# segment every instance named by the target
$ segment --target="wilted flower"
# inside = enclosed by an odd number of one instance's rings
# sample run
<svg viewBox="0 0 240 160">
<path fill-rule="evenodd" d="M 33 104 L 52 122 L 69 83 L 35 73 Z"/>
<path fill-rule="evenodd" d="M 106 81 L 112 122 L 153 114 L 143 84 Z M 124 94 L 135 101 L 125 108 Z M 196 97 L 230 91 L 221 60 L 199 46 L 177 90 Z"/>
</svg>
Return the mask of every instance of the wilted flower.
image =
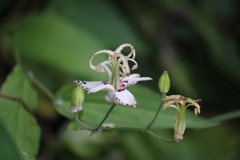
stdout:
<svg viewBox="0 0 240 160">
<path fill-rule="evenodd" d="M 163 99 L 164 105 L 164 109 L 169 108 L 175 108 L 178 112 L 178 113 L 175 118 L 174 133 L 174 138 L 178 141 L 183 139 L 183 137 L 186 127 L 185 116 L 185 112 L 187 108 L 187 107 L 191 106 L 195 106 L 194 113 L 197 114 L 195 115 L 200 114 L 200 107 L 198 103 L 198 102 L 202 101 L 200 99 L 194 100 L 190 98 L 185 97 L 180 95 L 169 95 L 171 96 L 167 96 Z"/>
</svg>

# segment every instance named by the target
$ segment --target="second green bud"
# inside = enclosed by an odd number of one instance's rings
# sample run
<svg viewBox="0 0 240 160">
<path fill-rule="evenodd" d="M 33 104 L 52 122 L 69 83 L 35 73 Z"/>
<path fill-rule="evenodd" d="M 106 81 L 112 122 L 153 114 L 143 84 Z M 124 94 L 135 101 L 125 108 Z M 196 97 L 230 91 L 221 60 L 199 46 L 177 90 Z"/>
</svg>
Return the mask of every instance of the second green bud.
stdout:
<svg viewBox="0 0 240 160">
<path fill-rule="evenodd" d="M 74 87 L 71 95 L 71 106 L 72 112 L 76 113 L 77 112 L 82 110 L 83 109 L 82 105 L 84 101 L 84 92 L 82 88 L 80 87 L 82 86 L 76 85 L 75 88 Z"/>
<path fill-rule="evenodd" d="M 161 93 L 167 93 L 169 91 L 170 87 L 170 79 L 168 75 L 167 71 L 164 71 L 159 79 L 158 84 L 159 89 Z"/>
</svg>

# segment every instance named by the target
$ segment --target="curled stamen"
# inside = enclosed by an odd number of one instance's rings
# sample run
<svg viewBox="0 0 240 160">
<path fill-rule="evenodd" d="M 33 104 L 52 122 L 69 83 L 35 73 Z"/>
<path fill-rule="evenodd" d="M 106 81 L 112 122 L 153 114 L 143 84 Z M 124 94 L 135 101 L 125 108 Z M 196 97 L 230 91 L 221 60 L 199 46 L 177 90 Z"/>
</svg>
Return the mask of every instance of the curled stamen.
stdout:
<svg viewBox="0 0 240 160">
<path fill-rule="evenodd" d="M 122 71 L 120 71 L 121 73 L 121 75 L 125 75 L 125 76 L 130 73 L 130 71 L 127 59 L 126 58 L 128 57 L 121 55 L 120 54 L 118 59 L 119 67 L 120 67 Z"/>
<path fill-rule="evenodd" d="M 135 50 L 132 45 L 128 44 L 124 44 L 120 46 L 116 49 L 116 51 L 114 52 L 121 53 L 122 50 L 126 47 L 130 47 L 131 50 L 127 57 L 129 57 L 129 59 L 132 55 L 132 59 L 135 59 Z"/>
<path fill-rule="evenodd" d="M 117 59 L 118 67 L 120 67 L 119 73 L 124 77 L 129 74 L 130 74 L 130 70 L 128 63 L 128 61 L 132 61 L 134 64 L 132 68 L 131 69 L 132 70 L 136 69 L 138 66 L 136 61 L 134 60 L 135 56 L 135 49 L 129 44 L 124 44 L 120 46 L 114 51 L 108 50 L 101 50 L 95 53 L 94 54 L 91 58 L 89 63 L 91 68 L 92 69 L 99 72 L 103 72 L 107 71 L 109 76 L 111 73 L 109 70 L 109 68 L 107 69 L 102 66 L 107 65 L 108 65 L 112 67 L 113 69 L 113 66 L 116 66 L 116 61 Z M 92 62 L 95 57 L 96 56 L 100 54 L 107 54 L 108 56 L 108 60 L 103 62 L 96 65 L 93 65 Z M 125 47 L 130 47 L 131 50 L 128 56 L 124 56 L 121 52 Z"/>
<path fill-rule="evenodd" d="M 129 58 L 128 60 L 133 62 L 134 64 L 132 68 L 130 69 L 133 70 L 134 70 L 138 68 L 138 66 L 137 62 L 133 59 Z"/>
<path fill-rule="evenodd" d="M 99 72 L 104 72 L 106 71 L 102 68 L 100 67 L 96 67 L 99 65 L 94 66 L 92 63 L 92 62 L 95 57 L 96 56 L 100 54 L 106 54 L 110 56 L 111 56 L 115 53 L 113 51 L 109 50 L 101 50 L 95 53 L 94 54 L 91 58 L 89 62 L 91 69 L 95 70 Z"/>
<path fill-rule="evenodd" d="M 120 73 L 121 77 L 125 77 L 126 75 L 130 73 L 130 72 L 129 68 L 124 67 L 126 66 L 120 65 L 118 66 L 120 67 L 122 71 L 119 71 L 119 75 Z"/>
<path fill-rule="evenodd" d="M 105 72 L 106 71 L 104 67 L 103 66 L 111 65 L 112 64 L 108 61 L 103 61 L 105 62 L 102 62 L 98 64 L 95 66 L 94 65 L 95 69 L 93 69 L 99 72 Z"/>
<path fill-rule="evenodd" d="M 110 64 L 108 61 L 100 64 L 102 65 L 100 67 L 104 69 L 108 74 L 109 78 L 110 77 L 112 73 L 108 66 L 106 65 L 109 64 L 110 66 L 111 62 Z"/>
</svg>

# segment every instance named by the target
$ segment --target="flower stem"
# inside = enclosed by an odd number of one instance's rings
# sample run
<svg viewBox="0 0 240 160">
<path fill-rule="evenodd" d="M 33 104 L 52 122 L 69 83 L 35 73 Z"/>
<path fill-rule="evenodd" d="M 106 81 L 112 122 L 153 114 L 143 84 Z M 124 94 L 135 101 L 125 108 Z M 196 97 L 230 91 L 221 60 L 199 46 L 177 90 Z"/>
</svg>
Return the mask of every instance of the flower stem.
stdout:
<svg viewBox="0 0 240 160">
<path fill-rule="evenodd" d="M 53 93 L 41 82 L 36 78 L 34 77 L 33 73 L 29 72 L 28 71 L 28 75 L 30 79 L 33 83 L 34 84 L 46 94 L 50 99 L 50 100 L 54 101 L 55 97 Z"/>
<path fill-rule="evenodd" d="M 78 116 L 78 112 L 76 113 L 75 114 L 75 118 L 77 122 L 82 129 L 91 130 L 96 130 L 90 126 L 79 120 Z"/>
<path fill-rule="evenodd" d="M 159 139 L 165 142 L 171 143 L 175 143 L 179 141 L 178 140 L 166 138 L 163 137 L 158 135 L 155 133 L 149 130 L 147 131 L 143 128 L 126 127 L 119 127 L 117 128 L 106 128 L 102 129 L 102 132 L 115 131 L 133 131 L 146 133 L 151 136 L 155 138 Z"/>
<path fill-rule="evenodd" d="M 2 93 L 0 93 L 0 97 L 1 97 L 15 101 L 20 102 L 18 103 L 22 104 L 23 108 L 30 113 L 30 114 L 35 115 L 35 113 L 33 109 L 20 97 L 16 97 L 16 96 L 9 95 Z"/>
<path fill-rule="evenodd" d="M 162 99 L 159 106 L 157 111 L 153 119 L 148 125 L 146 129 L 148 132 L 149 130 L 155 121 L 158 115 L 163 104 L 163 98 L 167 97 L 166 96 L 166 93 L 162 93 Z"/>
<path fill-rule="evenodd" d="M 160 136 L 156 134 L 149 130 L 146 132 L 146 133 L 150 135 L 155 138 L 162 140 L 169 143 L 177 143 L 178 141 L 179 140 L 172 139 L 168 139 Z"/>
<path fill-rule="evenodd" d="M 111 107 L 108 111 L 107 113 L 99 125 L 96 129 L 96 131 L 101 131 L 101 127 L 102 125 L 108 117 L 114 108 L 115 108 L 116 104 L 114 102 Z"/>
</svg>

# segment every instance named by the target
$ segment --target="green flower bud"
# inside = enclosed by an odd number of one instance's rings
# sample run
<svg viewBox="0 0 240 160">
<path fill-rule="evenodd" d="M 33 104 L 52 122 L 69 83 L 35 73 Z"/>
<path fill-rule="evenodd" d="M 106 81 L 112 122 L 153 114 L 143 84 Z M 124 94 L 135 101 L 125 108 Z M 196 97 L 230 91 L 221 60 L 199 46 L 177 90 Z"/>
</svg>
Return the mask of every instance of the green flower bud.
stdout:
<svg viewBox="0 0 240 160">
<path fill-rule="evenodd" d="M 161 93 L 167 93 L 169 91 L 170 87 L 170 79 L 168 75 L 167 71 L 164 71 L 159 79 L 158 84 L 159 89 Z"/>
<path fill-rule="evenodd" d="M 76 86 L 73 90 L 71 96 L 71 108 L 72 112 L 76 113 L 77 112 L 82 110 L 82 108 L 83 110 L 82 105 L 84 101 L 84 92 L 82 88 L 80 87 L 82 86 L 77 85 Z"/>
</svg>

